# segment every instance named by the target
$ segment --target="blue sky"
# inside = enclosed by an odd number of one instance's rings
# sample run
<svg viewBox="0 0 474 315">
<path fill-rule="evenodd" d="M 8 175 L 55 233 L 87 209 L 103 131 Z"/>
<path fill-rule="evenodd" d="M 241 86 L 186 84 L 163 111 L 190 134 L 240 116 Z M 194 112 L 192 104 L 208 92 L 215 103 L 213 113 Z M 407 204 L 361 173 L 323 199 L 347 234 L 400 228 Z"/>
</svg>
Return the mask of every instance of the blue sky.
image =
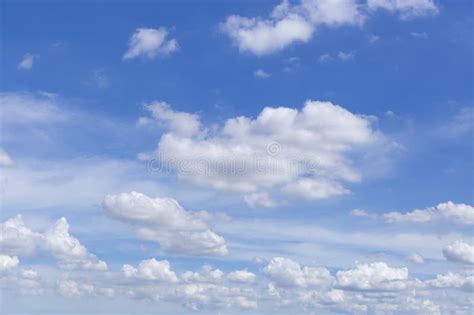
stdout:
<svg viewBox="0 0 474 315">
<path fill-rule="evenodd" d="M 473 5 L 470 1 L 408 0 L 307 0 L 301 1 L 207 1 L 200 3 L 188 1 L 70 1 L 2 1 L 0 103 L 1 228 L 0 257 L 1 312 L 11 314 L 104 313 L 211 313 L 422 314 L 469 313 L 472 309 L 474 249 L 473 166 Z"/>
</svg>

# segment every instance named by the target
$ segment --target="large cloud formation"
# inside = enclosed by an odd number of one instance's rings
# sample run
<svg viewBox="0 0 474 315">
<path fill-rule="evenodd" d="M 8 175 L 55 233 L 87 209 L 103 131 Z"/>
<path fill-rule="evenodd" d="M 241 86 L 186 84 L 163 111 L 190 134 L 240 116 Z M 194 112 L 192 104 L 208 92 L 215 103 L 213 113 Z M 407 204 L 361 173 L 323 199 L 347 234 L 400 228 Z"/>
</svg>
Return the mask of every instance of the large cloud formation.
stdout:
<svg viewBox="0 0 474 315">
<path fill-rule="evenodd" d="M 206 212 L 191 212 L 187 211 L 175 200 L 171 198 L 152 198 L 137 192 L 131 192 L 105 196 L 103 203 L 103 208 L 107 214 L 114 218 L 131 225 L 135 227 L 137 235 L 143 239 L 155 241 L 159 242 L 161 249 L 167 253 L 176 254 L 193 255 L 222 256 L 228 253 L 224 238 L 211 231 L 203 218 L 206 216 Z"/>
<path fill-rule="evenodd" d="M 379 10 L 385 10 L 399 14 L 402 19 L 434 15 L 438 13 L 438 9 L 432 0 L 370 0 L 364 5 L 355 0 L 301 0 L 299 4 L 292 5 L 288 0 L 284 0 L 272 10 L 271 14 L 267 18 L 257 17 L 244 17 L 237 15 L 230 15 L 221 26 L 221 30 L 230 37 L 234 44 L 242 52 L 248 52 L 258 56 L 267 55 L 281 50 L 295 43 L 305 43 L 310 41 L 317 29 L 323 26 L 330 27 L 353 26 L 362 24 L 369 14 Z"/>
<path fill-rule="evenodd" d="M 322 199 L 346 194 L 350 192 L 343 183 L 356 183 L 361 181 L 363 177 L 362 165 L 394 147 L 375 126 L 376 117 L 353 113 L 342 107 L 329 102 L 307 101 L 302 109 L 283 107 L 265 107 L 255 119 L 243 116 L 228 119 L 222 127 L 207 127 L 202 125 L 198 115 L 173 110 L 166 102 L 154 102 L 146 106 L 153 119 L 146 117 L 140 118 L 139 124 L 149 124 L 153 121 L 167 130 L 161 137 L 158 148 L 152 156 L 151 171 L 175 171 L 179 178 L 196 185 L 247 194 L 246 199 L 250 205 L 275 206 L 275 203 L 268 194 L 254 194 L 263 191 L 278 190 L 287 196 L 311 200 Z"/>
</svg>

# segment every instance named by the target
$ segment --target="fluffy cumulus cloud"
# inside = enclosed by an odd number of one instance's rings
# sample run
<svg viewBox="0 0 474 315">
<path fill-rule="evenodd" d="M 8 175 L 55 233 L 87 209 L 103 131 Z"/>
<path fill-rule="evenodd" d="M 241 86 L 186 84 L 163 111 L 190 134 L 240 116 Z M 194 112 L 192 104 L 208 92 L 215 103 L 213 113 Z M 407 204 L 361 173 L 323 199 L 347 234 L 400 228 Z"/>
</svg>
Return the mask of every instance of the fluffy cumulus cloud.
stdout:
<svg viewBox="0 0 474 315">
<path fill-rule="evenodd" d="M 380 10 L 378 9 L 389 10 L 387 11 L 398 13 L 402 19 L 408 19 L 416 17 L 434 15 L 438 14 L 439 10 L 433 0 L 368 0 L 367 5 L 370 10 Z"/>
<path fill-rule="evenodd" d="M 360 182 L 363 177 L 362 164 L 371 159 L 366 154 L 370 148 L 371 154 L 383 154 L 394 147 L 373 125 L 375 118 L 352 113 L 342 107 L 329 102 L 307 101 L 301 110 L 287 107 L 265 107 L 256 119 L 243 116 L 228 119 L 222 127 L 207 127 L 202 125 L 197 115 L 172 110 L 161 102 L 155 102 L 147 107 L 158 124 L 167 128 L 167 132 L 162 135 L 151 166 L 156 171 L 175 171 L 178 178 L 195 185 L 246 194 L 246 200 L 249 205 L 271 207 L 277 204 L 268 193 L 273 189 L 280 190 L 286 196 L 313 200 L 348 194 L 349 190 L 343 184 Z"/>
<path fill-rule="evenodd" d="M 366 153 L 370 151 L 372 155 L 383 154 L 394 147 L 374 125 L 375 118 L 352 113 L 342 107 L 329 102 L 307 101 L 301 110 L 287 107 L 265 107 L 255 119 L 243 116 L 228 119 L 222 127 L 217 126 L 207 127 L 202 125 L 197 115 L 175 111 L 160 102 L 155 102 L 148 106 L 156 123 L 167 128 L 160 140 L 159 145 L 153 156 L 152 169 L 158 171 L 174 171 L 179 178 L 195 185 L 247 194 L 246 201 L 252 206 L 260 206 L 270 207 L 276 204 L 267 193 L 273 188 L 281 191 L 284 195 L 313 200 L 342 195 L 350 193 L 343 183 L 357 183 L 363 179 L 362 163 L 371 159 Z"/>
<path fill-rule="evenodd" d="M 251 17 L 251 18 L 234 15 L 228 17 L 225 22 L 221 24 L 221 30 L 230 37 L 234 44 L 243 52 L 249 52 L 259 56 L 269 54 L 281 50 L 294 43 L 306 43 L 311 39 L 318 26 L 322 25 L 335 26 L 357 24 L 361 23 L 363 19 L 356 1 L 350 0 L 323 1 L 313 0 L 304 0 L 294 6 L 285 0 L 274 8 L 269 16 L 265 18 L 257 17 Z"/>
<path fill-rule="evenodd" d="M 14 256 L 2 255 L 0 255 L 0 271 L 2 271 L 10 269 L 15 267 L 18 266 L 19 262 L 19 261 L 18 257 Z"/>
<path fill-rule="evenodd" d="M 153 259 L 144 260 L 140 262 L 137 268 L 127 264 L 123 266 L 122 270 L 125 277 L 128 278 L 136 278 L 140 279 L 156 281 L 173 282 L 177 282 L 177 278 L 175 273 L 170 270 L 170 266 L 169 262 L 165 260 L 161 261 L 151 258 Z"/>
<path fill-rule="evenodd" d="M 107 265 L 104 261 L 98 260 L 96 256 L 88 251 L 86 247 L 81 244 L 78 239 L 71 235 L 70 236 L 69 230 L 70 226 L 64 217 L 59 219 L 51 229 L 47 231 L 45 235 L 46 241 L 46 247 L 59 262 L 61 267 L 68 269 L 72 269 L 97 270 L 102 271 L 107 270 Z"/>
<path fill-rule="evenodd" d="M 161 54 L 162 55 L 170 54 L 178 49 L 178 44 L 176 39 L 169 39 L 168 36 L 169 32 L 166 28 L 162 27 L 157 29 L 149 28 L 138 28 L 129 40 L 129 49 L 124 53 L 123 58 L 124 60 L 133 59 L 141 56 L 147 58 L 152 59 Z"/>
<path fill-rule="evenodd" d="M 54 226 L 44 233 L 40 233 L 34 232 L 26 226 L 21 216 L 19 215 L 0 224 L 0 247 L 4 253 L 22 256 L 28 256 L 40 253 L 44 253 L 48 254 L 57 260 L 61 268 L 66 269 L 96 270 L 103 271 L 107 269 L 106 263 L 100 260 L 94 255 L 89 252 L 75 237 L 69 234 L 69 225 L 66 219 L 62 218 L 57 221 Z"/>
<path fill-rule="evenodd" d="M 462 241 L 457 241 L 443 248 L 443 253 L 446 258 L 451 261 L 466 264 L 474 264 L 474 246 L 473 246 Z"/>
<path fill-rule="evenodd" d="M 290 259 L 282 257 L 275 257 L 270 262 L 263 270 L 268 277 L 278 285 L 283 286 L 311 287 L 314 286 L 330 286 L 334 279 L 326 268 L 318 267 L 307 267 L 309 266 L 302 267 L 296 262 Z"/>
<path fill-rule="evenodd" d="M 358 264 L 356 268 L 354 269 L 343 271 L 338 271 L 336 275 L 338 284 L 340 287 L 357 290 L 372 290 L 376 289 L 385 290 L 396 290 L 405 289 L 408 276 L 408 268 L 397 268 L 389 267 L 385 262 L 375 262 L 368 264 Z"/>
<path fill-rule="evenodd" d="M 155 241 L 159 242 L 161 249 L 166 252 L 174 254 L 197 255 L 222 256 L 227 254 L 227 248 L 224 238 L 211 231 L 207 223 L 204 219 L 208 214 L 205 212 L 191 212 L 186 210 L 175 200 L 171 198 L 152 198 L 137 192 L 132 192 L 106 196 L 103 202 L 103 208 L 108 215 L 116 219 L 129 224 L 135 227 L 137 235 L 143 239 Z"/>
<path fill-rule="evenodd" d="M 0 247 L 3 252 L 15 255 L 30 255 L 37 251 L 39 245 L 44 245 L 44 235 L 33 231 L 26 226 L 21 215 L 17 215 L 16 217 L 11 218 L 0 224 Z"/>
<path fill-rule="evenodd" d="M 410 212 L 405 213 L 397 212 L 391 212 L 383 215 L 383 218 L 390 223 L 402 222 L 423 223 L 442 221 L 444 222 L 449 221 L 463 225 L 470 225 L 474 224 L 474 207 L 466 204 L 456 204 L 450 201 L 445 203 L 441 203 L 436 206 L 423 209 L 416 209 Z"/>
</svg>

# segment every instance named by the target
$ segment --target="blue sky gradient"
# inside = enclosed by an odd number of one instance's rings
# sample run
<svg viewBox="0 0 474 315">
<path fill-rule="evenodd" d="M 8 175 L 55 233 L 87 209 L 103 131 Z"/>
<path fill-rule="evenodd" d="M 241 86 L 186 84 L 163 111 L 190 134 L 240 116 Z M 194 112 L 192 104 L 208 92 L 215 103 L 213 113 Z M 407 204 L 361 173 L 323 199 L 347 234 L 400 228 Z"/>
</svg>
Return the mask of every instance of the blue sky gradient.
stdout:
<svg viewBox="0 0 474 315">
<path fill-rule="evenodd" d="M 412 0 L 280 1 L 1 1 L 0 44 L 0 166 L 1 216 L 0 259 L 1 312 L 7 314 L 136 314 L 140 313 L 307 314 L 468 314 L 473 311 L 474 219 L 474 112 L 473 1 Z M 251 157 L 263 157 L 264 163 L 315 163 L 315 169 L 295 174 L 251 171 L 241 177 L 222 173 L 187 173 L 177 167 L 164 171 L 150 168 L 159 157 L 196 166 L 204 159 L 214 167 L 237 160 L 252 168 Z M 271 47 L 282 38 L 296 36 L 297 29 L 289 27 L 259 38 L 257 20 L 266 26 L 295 19 L 312 29 L 309 38 Z M 229 24 L 232 15 L 254 26 Z M 134 49 L 133 36 L 138 37 L 136 56 L 125 57 Z M 248 47 L 236 36 L 248 31 Z M 165 32 L 165 37 L 156 47 L 151 43 Z M 278 150 L 274 156 L 267 146 L 276 143 Z M 270 13 L 280 5 L 284 9 L 280 15 Z M 149 37 L 140 36 L 140 29 L 149 29 Z M 164 52 L 171 40 L 178 45 Z"/>
</svg>

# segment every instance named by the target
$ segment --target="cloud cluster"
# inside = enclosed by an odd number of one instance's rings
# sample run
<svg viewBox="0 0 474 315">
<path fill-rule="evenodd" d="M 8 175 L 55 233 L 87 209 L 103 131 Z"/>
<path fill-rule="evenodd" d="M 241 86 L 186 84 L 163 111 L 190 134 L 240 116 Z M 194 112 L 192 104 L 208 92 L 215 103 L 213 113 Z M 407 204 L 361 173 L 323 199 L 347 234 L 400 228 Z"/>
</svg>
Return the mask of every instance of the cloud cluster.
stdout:
<svg viewBox="0 0 474 315">
<path fill-rule="evenodd" d="M 142 56 L 149 59 L 152 59 L 161 54 L 164 55 L 172 53 L 178 49 L 178 44 L 176 39 L 168 39 L 168 29 L 161 27 L 157 29 L 149 28 L 138 28 L 129 40 L 129 49 L 124 53 L 123 58 L 125 60 L 133 59 Z"/>
<path fill-rule="evenodd" d="M 0 255 L 0 266 L 8 266 L 0 272 L 0 284 L 4 287 L 23 289 L 22 294 L 41 294 L 45 290 L 55 289 L 63 298 L 100 297 L 108 299 L 117 297 L 136 300 L 146 300 L 153 303 L 165 303 L 180 304 L 191 310 L 227 310 L 240 311 L 257 309 L 261 312 L 272 310 L 288 312 L 349 313 L 418 314 L 438 314 L 459 311 L 470 307 L 467 298 L 474 286 L 472 271 L 451 272 L 423 281 L 410 276 L 406 267 L 394 267 L 382 261 L 376 261 L 369 263 L 359 263 L 353 268 L 331 272 L 326 267 L 301 265 L 297 261 L 284 257 L 274 257 L 256 274 L 245 269 L 225 271 L 205 265 L 198 271 L 186 271 L 180 274 L 175 271 L 167 260 L 148 259 L 140 261 L 136 267 L 128 264 L 123 265 L 121 271 L 110 271 L 106 273 L 85 274 L 78 270 L 72 270 L 65 274 L 54 272 L 49 275 L 49 281 L 40 283 L 38 273 L 29 269 L 18 269 L 18 260 L 11 256 Z M 463 300 L 453 300 L 453 296 L 457 296 Z"/>
<path fill-rule="evenodd" d="M 399 13 L 401 18 L 405 19 L 429 15 L 434 15 L 438 13 L 438 9 L 432 0 L 370 0 L 364 5 L 355 0 L 302 0 L 297 4 L 291 4 L 288 0 L 284 0 L 274 8 L 268 17 L 244 17 L 237 15 L 231 15 L 221 25 L 221 31 L 230 37 L 233 43 L 242 52 L 248 52 L 258 56 L 267 55 L 284 49 L 294 43 L 306 43 L 310 41 L 317 29 L 323 26 L 330 27 L 353 26 L 362 24 L 369 14 L 381 9 Z"/>
<path fill-rule="evenodd" d="M 355 183 L 361 181 L 363 174 L 357 161 L 368 161 L 367 150 L 374 156 L 392 149 L 385 136 L 374 127 L 374 117 L 351 113 L 342 107 L 329 102 L 307 101 L 301 110 L 287 107 L 265 107 L 255 119 L 243 116 L 228 119 L 222 127 L 207 127 L 202 125 L 197 115 L 172 110 L 168 105 L 161 102 L 154 102 L 147 107 L 156 122 L 168 129 L 161 138 L 153 159 L 152 170 L 161 171 L 170 170 L 175 172 L 179 178 L 196 185 L 247 194 L 247 202 L 251 205 L 275 206 L 270 195 L 260 194 L 274 188 L 281 191 L 284 195 L 311 200 L 320 199 L 347 194 L 350 190 L 344 187 L 343 182 Z M 143 121 L 151 118 L 143 117 L 139 121 Z"/>
<path fill-rule="evenodd" d="M 103 208 L 107 214 L 113 218 L 134 226 L 138 236 L 143 239 L 155 241 L 159 243 L 162 250 L 168 253 L 175 254 L 217 256 L 222 256 L 228 253 L 224 238 L 211 231 L 204 219 L 206 212 L 190 212 L 186 210 L 175 200 L 171 198 L 152 198 L 137 192 L 131 192 L 105 196 L 103 203 Z"/>
<path fill-rule="evenodd" d="M 369 264 L 359 264 L 355 269 L 344 271 L 338 271 L 336 276 L 339 287 L 357 290 L 372 290 L 376 289 L 383 290 L 400 290 L 406 288 L 406 282 L 408 278 L 408 268 L 395 268 L 389 267 L 385 262 L 376 262 Z"/>
<path fill-rule="evenodd" d="M 443 248 L 443 253 L 446 259 L 456 262 L 465 264 L 469 264 L 474 265 L 474 246 L 468 244 L 462 241 L 457 241 Z"/>
<path fill-rule="evenodd" d="M 40 283 L 38 274 L 35 270 L 29 269 L 24 269 L 19 267 L 20 261 L 17 256 L 12 256 L 0 254 L 0 287 L 3 290 L 7 290 L 11 293 L 25 295 L 38 295 L 44 293 Z"/>
<path fill-rule="evenodd" d="M 177 282 L 177 278 L 174 272 L 170 270 L 170 266 L 168 261 L 158 261 L 153 258 L 148 260 L 144 260 L 140 262 L 137 268 L 127 264 L 123 266 L 122 270 L 125 277 L 128 278 L 135 278 L 153 281 L 173 282 Z"/>
<path fill-rule="evenodd" d="M 316 267 L 308 267 L 306 266 L 302 268 L 298 263 L 290 259 L 282 257 L 274 257 L 263 270 L 264 274 L 265 274 L 278 285 L 283 286 L 291 286 L 306 287 L 319 286 L 317 287 L 326 286 L 330 286 L 333 282 L 333 278 L 326 268 Z"/>
<path fill-rule="evenodd" d="M 120 278 L 134 279 L 133 283 L 129 282 L 127 287 L 115 291 L 123 293 L 125 288 L 127 298 L 142 299 L 155 301 L 179 303 L 192 310 L 241 309 L 239 310 L 254 309 L 258 306 L 256 300 L 257 291 L 253 285 L 256 275 L 246 270 L 237 270 L 226 273 L 218 269 L 214 269 L 208 265 L 204 265 L 200 271 L 186 271 L 180 277 L 172 270 L 167 260 L 160 261 L 153 259 L 140 261 L 137 268 L 124 264 L 121 275 L 117 275 L 116 281 L 121 282 Z"/>
<path fill-rule="evenodd" d="M 12 255 L 25 256 L 37 254 L 39 252 L 48 254 L 58 261 L 60 268 L 71 270 L 75 269 L 103 271 L 107 269 L 107 264 L 103 261 L 99 260 L 95 255 L 91 253 L 80 243 L 78 239 L 69 234 L 69 224 L 65 218 L 59 219 L 49 230 L 44 233 L 34 232 L 26 226 L 21 216 L 21 214 L 0 224 L 0 247 L 3 253 Z"/>
<path fill-rule="evenodd" d="M 375 262 L 368 264 L 358 264 L 355 269 L 339 270 L 334 277 L 325 268 L 319 267 L 300 266 L 297 262 L 287 258 L 276 257 L 263 269 L 271 281 L 267 287 L 267 296 L 272 300 L 279 301 L 280 305 L 298 307 L 305 311 L 312 310 L 317 310 L 324 313 L 337 313 L 341 312 L 365 314 L 370 312 L 383 313 L 439 314 L 440 307 L 427 299 L 425 292 L 418 297 L 413 289 L 423 289 L 424 285 L 420 280 L 408 277 L 408 268 L 396 268 L 388 266 L 385 262 Z M 314 274 L 316 269 L 319 281 L 307 281 L 315 277 L 307 275 Z M 275 269 L 276 265 L 278 271 L 276 278 L 274 273 L 268 273 L 267 270 Z"/>
<path fill-rule="evenodd" d="M 460 289 L 472 292 L 474 289 L 474 274 L 472 270 L 461 273 L 447 272 L 449 273 L 442 275 L 437 275 L 435 279 L 429 280 L 428 279 L 427 284 L 435 288 L 451 288 Z"/>
</svg>

